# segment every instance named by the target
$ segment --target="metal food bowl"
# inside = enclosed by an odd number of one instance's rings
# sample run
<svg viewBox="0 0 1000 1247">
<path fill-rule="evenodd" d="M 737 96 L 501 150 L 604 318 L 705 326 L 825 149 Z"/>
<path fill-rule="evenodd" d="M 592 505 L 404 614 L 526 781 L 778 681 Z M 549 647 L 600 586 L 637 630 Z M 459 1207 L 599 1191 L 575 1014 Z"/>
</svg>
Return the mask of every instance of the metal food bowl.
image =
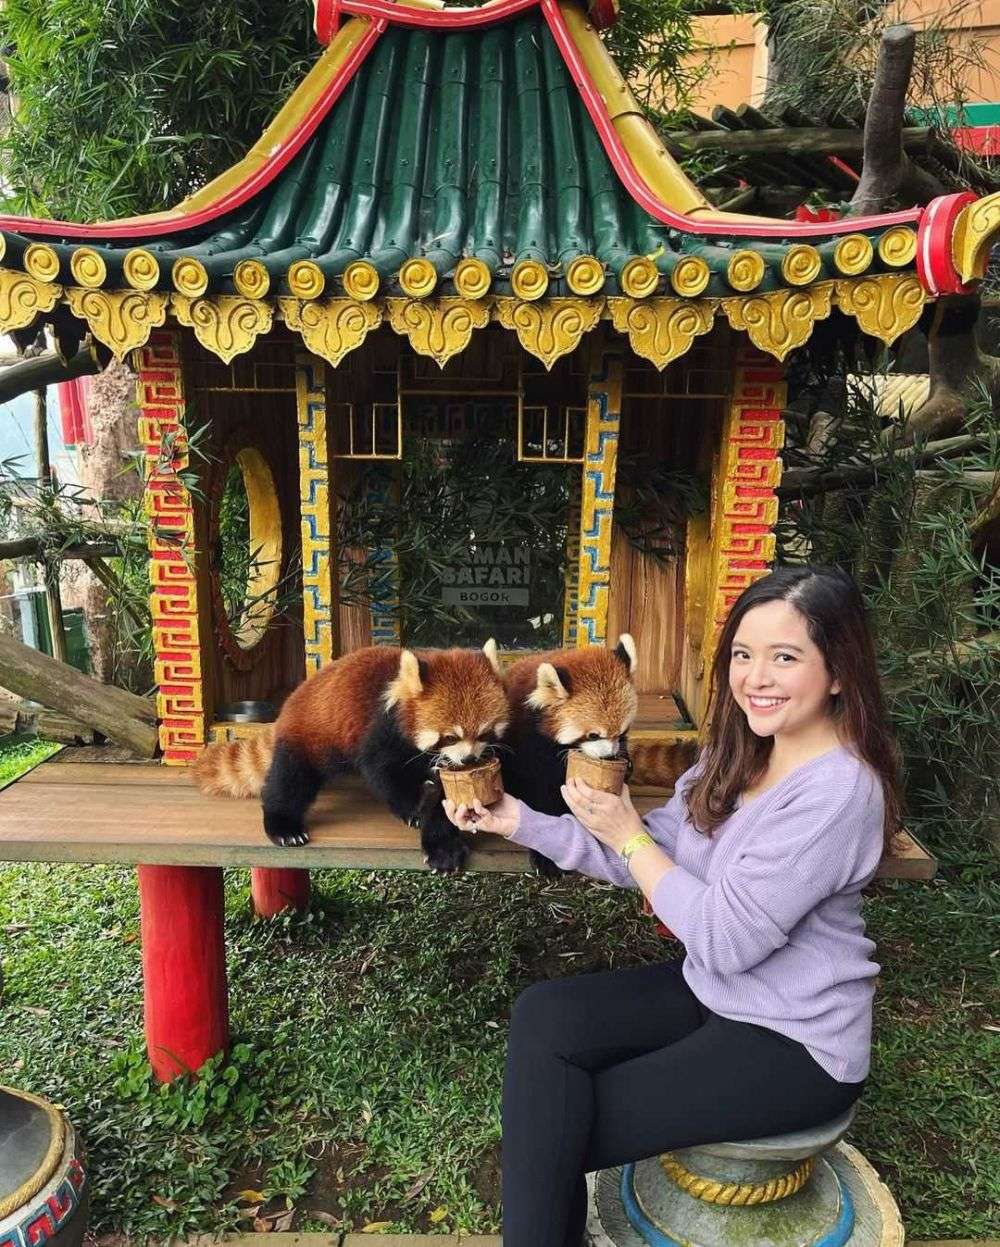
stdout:
<svg viewBox="0 0 1000 1247">
<path fill-rule="evenodd" d="M 278 715 L 276 709 L 272 702 L 261 700 L 245 700 L 227 704 L 219 710 L 216 717 L 218 721 L 240 723 L 264 723 L 274 721 Z"/>
</svg>

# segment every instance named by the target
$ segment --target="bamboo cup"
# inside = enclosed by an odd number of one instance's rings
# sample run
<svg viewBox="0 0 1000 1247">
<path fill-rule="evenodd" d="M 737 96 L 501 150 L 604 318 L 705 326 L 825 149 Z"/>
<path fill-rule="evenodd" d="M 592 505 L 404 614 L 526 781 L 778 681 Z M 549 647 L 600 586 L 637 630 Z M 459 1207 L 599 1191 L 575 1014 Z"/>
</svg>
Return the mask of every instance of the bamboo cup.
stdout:
<svg viewBox="0 0 1000 1247">
<path fill-rule="evenodd" d="M 462 768 L 450 769 L 442 768 L 439 773 L 445 796 L 457 805 L 465 805 L 471 808 L 477 798 L 485 807 L 493 804 L 503 796 L 504 790 L 502 784 L 499 759 L 491 758 Z"/>
<path fill-rule="evenodd" d="M 622 792 L 628 767 L 628 760 L 624 758 L 594 758 L 578 749 L 574 749 L 568 754 L 567 767 L 567 779 L 574 778 L 580 779 L 595 789 L 617 795 Z"/>
</svg>

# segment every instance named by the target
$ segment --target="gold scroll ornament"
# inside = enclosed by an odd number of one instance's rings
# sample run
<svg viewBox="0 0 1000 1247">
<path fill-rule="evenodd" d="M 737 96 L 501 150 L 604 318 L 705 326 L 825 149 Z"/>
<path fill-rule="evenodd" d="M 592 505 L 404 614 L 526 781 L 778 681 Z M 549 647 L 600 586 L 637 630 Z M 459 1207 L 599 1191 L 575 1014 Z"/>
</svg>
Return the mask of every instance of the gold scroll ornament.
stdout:
<svg viewBox="0 0 1000 1247">
<path fill-rule="evenodd" d="M 165 323 L 168 297 L 166 293 L 143 292 L 132 290 L 112 291 L 71 287 L 66 289 L 66 298 L 74 315 L 86 321 L 94 337 L 110 349 L 120 362 L 130 351 L 146 344 L 153 329 L 161 327 Z"/>
<path fill-rule="evenodd" d="M 347 354 L 361 345 L 370 331 L 382 323 L 383 315 L 382 308 L 375 303 L 358 301 L 351 299 L 332 299 L 322 302 L 302 302 L 292 297 L 282 297 L 278 301 L 286 325 L 300 333 L 305 344 L 312 353 L 336 367 Z"/>
<path fill-rule="evenodd" d="M 7 332 L 28 326 L 39 313 L 51 311 L 63 291 L 61 286 L 39 281 L 24 272 L 0 269 L 0 330 Z"/>
<path fill-rule="evenodd" d="M 237 355 L 249 351 L 260 334 L 270 332 L 274 312 L 268 303 L 230 295 L 217 295 L 210 299 L 202 298 L 192 299 L 184 295 L 172 294 L 171 306 L 180 324 L 193 328 L 198 341 L 208 350 L 228 364 Z"/>
<path fill-rule="evenodd" d="M 391 326 L 396 333 L 407 336 L 413 349 L 418 353 L 433 358 L 441 368 L 451 358 L 467 348 L 474 329 L 486 328 L 490 317 L 489 304 L 483 301 L 469 300 L 457 296 L 425 301 L 416 299 L 388 298 L 386 302 Z"/>
<path fill-rule="evenodd" d="M 638 302 L 625 298 L 612 297 L 607 301 L 614 327 L 620 333 L 628 333 L 631 347 L 635 353 L 649 360 L 659 369 L 688 351 L 695 337 L 710 332 L 714 322 L 714 312 L 710 303 L 658 298 Z"/>
<path fill-rule="evenodd" d="M 841 310 L 854 316 L 863 331 L 889 345 L 916 323 L 921 314 L 926 296 L 918 278 L 911 274 L 885 274 L 869 276 L 851 281 L 841 280 L 836 281 L 837 303 Z"/>
<path fill-rule="evenodd" d="M 812 287 L 800 289 L 785 289 L 741 299 L 724 299 L 721 304 L 733 329 L 746 331 L 755 346 L 782 360 L 793 350 L 805 343 L 811 334 L 815 321 L 830 315 L 832 288 L 831 283 L 821 283 Z"/>
<path fill-rule="evenodd" d="M 505 328 L 515 330 L 522 347 L 541 361 L 549 370 L 558 358 L 573 351 L 579 344 L 583 334 L 596 326 L 604 309 L 604 299 L 553 298 L 542 302 L 525 302 L 512 298 L 499 298 L 496 304 L 497 317 Z"/>
</svg>

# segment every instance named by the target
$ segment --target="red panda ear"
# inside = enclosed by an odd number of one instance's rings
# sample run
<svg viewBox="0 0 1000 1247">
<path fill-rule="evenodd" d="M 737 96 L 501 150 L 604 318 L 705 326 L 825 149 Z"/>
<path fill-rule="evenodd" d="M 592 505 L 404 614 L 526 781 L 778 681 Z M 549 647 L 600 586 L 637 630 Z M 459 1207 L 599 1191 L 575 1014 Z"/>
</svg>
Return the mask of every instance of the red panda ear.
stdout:
<svg viewBox="0 0 1000 1247">
<path fill-rule="evenodd" d="M 536 686 L 527 699 L 527 704 L 536 709 L 548 709 L 568 700 L 570 693 L 564 681 L 568 681 L 568 673 L 563 669 L 559 672 L 551 663 L 543 662 L 538 667 L 536 677 Z"/>
<path fill-rule="evenodd" d="M 502 670 L 499 658 L 499 653 L 497 643 L 494 638 L 489 638 L 483 647 L 483 651 L 487 658 L 491 667 L 497 676 L 502 676 Z"/>
<path fill-rule="evenodd" d="M 423 691 L 426 674 L 426 664 L 422 664 L 413 651 L 404 649 L 400 653 L 399 673 L 387 689 L 385 699 L 388 706 L 394 705 L 404 700 L 416 698 Z"/>
<path fill-rule="evenodd" d="M 619 638 L 614 654 L 628 669 L 630 676 L 634 677 L 637 667 L 637 651 L 633 637 L 627 633 L 622 633 Z"/>
</svg>

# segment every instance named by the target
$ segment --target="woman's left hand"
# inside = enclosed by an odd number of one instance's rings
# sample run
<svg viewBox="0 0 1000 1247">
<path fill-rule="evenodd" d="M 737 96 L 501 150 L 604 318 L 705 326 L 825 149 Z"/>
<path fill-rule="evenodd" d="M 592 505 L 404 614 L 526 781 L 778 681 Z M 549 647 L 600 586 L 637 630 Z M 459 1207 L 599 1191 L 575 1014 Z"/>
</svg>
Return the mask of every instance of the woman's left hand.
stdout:
<svg viewBox="0 0 1000 1247">
<path fill-rule="evenodd" d="M 561 788 L 562 795 L 570 811 L 594 836 L 613 850 L 618 851 L 631 837 L 646 829 L 632 803 L 627 785 L 619 796 L 594 789 L 583 781 L 575 777 L 569 779 Z"/>
</svg>

